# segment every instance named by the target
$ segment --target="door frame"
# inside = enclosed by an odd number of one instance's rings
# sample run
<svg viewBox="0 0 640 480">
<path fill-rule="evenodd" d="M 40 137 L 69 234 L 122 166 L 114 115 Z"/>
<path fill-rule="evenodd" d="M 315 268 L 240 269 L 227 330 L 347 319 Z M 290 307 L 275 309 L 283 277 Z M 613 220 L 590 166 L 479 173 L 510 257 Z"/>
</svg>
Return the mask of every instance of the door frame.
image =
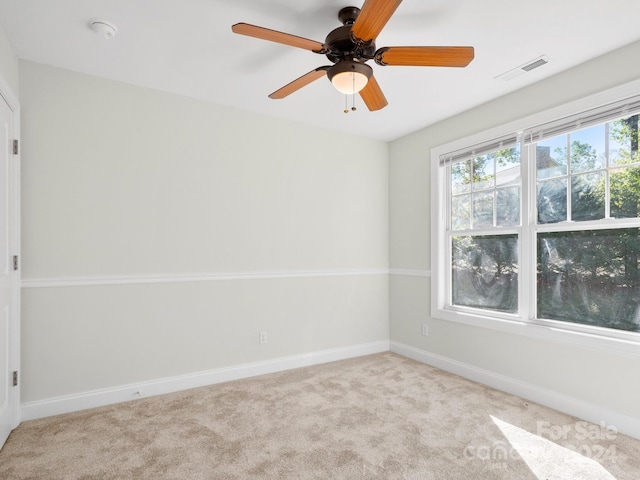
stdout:
<svg viewBox="0 0 640 480">
<path fill-rule="evenodd" d="M 22 258 L 20 254 L 20 235 L 21 227 L 20 222 L 21 218 L 20 211 L 20 173 L 22 146 L 20 142 L 20 106 L 18 98 L 0 72 L 0 101 L 5 101 L 12 112 L 12 137 L 19 141 L 18 153 L 10 159 L 8 172 L 9 178 L 9 247 L 12 254 L 18 256 L 18 269 L 11 271 L 11 297 L 12 307 L 9 322 L 10 337 L 9 370 L 18 372 L 18 385 L 12 388 L 11 392 L 12 400 L 12 429 L 16 428 L 21 422 L 21 400 L 20 392 L 22 383 L 20 365 L 21 281 Z"/>
</svg>

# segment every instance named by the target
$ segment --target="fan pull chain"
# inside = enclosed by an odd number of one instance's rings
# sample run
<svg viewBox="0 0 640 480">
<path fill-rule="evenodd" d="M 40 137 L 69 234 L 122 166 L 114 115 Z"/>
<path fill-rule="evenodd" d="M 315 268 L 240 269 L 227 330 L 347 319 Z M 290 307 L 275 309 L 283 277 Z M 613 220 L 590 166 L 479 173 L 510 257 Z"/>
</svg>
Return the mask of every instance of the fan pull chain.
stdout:
<svg viewBox="0 0 640 480">
<path fill-rule="evenodd" d="M 345 114 L 349 113 L 348 102 L 348 95 L 345 95 L 345 107 L 344 112 Z M 357 109 L 355 105 L 355 94 L 353 94 L 352 97 L 352 106 L 350 110 L 352 111 L 356 111 Z"/>
<path fill-rule="evenodd" d="M 352 95 L 352 111 L 356 111 L 355 102 L 355 74 L 352 73 L 352 92 L 354 92 Z"/>
<path fill-rule="evenodd" d="M 348 94 L 346 94 L 345 97 L 345 107 L 344 112 L 345 114 L 349 113 L 348 104 Z M 357 109 L 355 105 L 355 93 L 353 93 L 352 96 L 352 104 L 351 111 L 356 111 Z M 352 91 L 356 92 L 355 91 L 355 75 L 352 75 Z"/>
</svg>

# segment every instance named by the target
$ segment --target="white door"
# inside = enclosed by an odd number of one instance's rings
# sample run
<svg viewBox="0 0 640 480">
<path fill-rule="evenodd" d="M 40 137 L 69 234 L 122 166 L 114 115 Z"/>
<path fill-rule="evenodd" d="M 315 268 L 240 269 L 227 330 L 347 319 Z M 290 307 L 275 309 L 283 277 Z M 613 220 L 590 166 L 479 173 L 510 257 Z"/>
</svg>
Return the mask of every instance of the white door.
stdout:
<svg viewBox="0 0 640 480">
<path fill-rule="evenodd" d="M 15 301 L 13 276 L 12 233 L 11 228 L 13 219 L 11 215 L 11 209 L 13 204 L 12 179 L 13 170 L 10 165 L 13 155 L 13 113 L 4 99 L 0 94 L 0 449 L 13 428 L 16 416 L 14 411 L 17 407 L 14 403 L 15 399 L 13 383 L 13 373 L 15 354 L 12 350 L 15 346 L 14 325 L 15 319 L 14 305 Z"/>
</svg>

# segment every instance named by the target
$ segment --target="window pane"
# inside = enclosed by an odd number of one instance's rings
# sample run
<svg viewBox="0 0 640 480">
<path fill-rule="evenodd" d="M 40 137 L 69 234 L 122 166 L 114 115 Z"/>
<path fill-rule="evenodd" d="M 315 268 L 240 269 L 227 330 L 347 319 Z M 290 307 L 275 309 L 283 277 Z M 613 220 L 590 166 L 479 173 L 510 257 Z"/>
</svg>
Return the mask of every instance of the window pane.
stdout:
<svg viewBox="0 0 640 480">
<path fill-rule="evenodd" d="M 520 187 L 512 187 L 497 190 L 497 226 L 516 226 L 520 224 Z"/>
<path fill-rule="evenodd" d="M 471 187 L 471 166 L 470 159 L 469 160 L 452 165 L 451 170 L 451 178 L 452 194 L 469 192 Z"/>
<path fill-rule="evenodd" d="M 491 154 L 473 158 L 473 189 L 474 191 L 493 188 L 494 184 L 494 156 Z"/>
<path fill-rule="evenodd" d="M 604 171 L 595 173 L 573 176 L 571 180 L 572 192 L 571 191 L 572 207 L 572 214 L 571 219 L 574 221 L 582 221 L 600 219 L 605 218 L 605 191 L 604 184 L 605 180 Z"/>
<path fill-rule="evenodd" d="M 450 166 L 451 180 L 450 214 L 451 230 L 476 229 L 484 229 L 499 226 L 515 226 L 520 224 L 521 188 L 521 153 L 520 146 L 494 151 L 454 165 Z"/>
<path fill-rule="evenodd" d="M 557 320 L 629 331 L 640 331 L 640 228 L 578 232 L 558 232 L 538 234 L 537 255 L 538 260 L 537 283 L 538 288 L 537 301 L 539 318 Z"/>
<path fill-rule="evenodd" d="M 517 235 L 496 236 L 464 236 L 452 238 L 452 262 L 453 266 L 452 279 L 452 297 L 453 305 L 473 307 L 508 312 L 516 312 L 518 307 L 517 294 L 518 288 L 517 259 Z"/>
<path fill-rule="evenodd" d="M 521 181 L 520 168 L 520 147 L 514 147 L 495 152 L 496 172 L 496 186 L 520 185 Z"/>
<path fill-rule="evenodd" d="M 470 195 L 460 195 L 452 198 L 451 203 L 451 228 L 455 230 L 470 229 L 470 222 L 471 214 L 470 216 L 471 199 Z"/>
<path fill-rule="evenodd" d="M 610 176 L 610 213 L 613 218 L 635 218 L 640 217 L 640 167 L 631 167 L 613 170 Z"/>
<path fill-rule="evenodd" d="M 549 180 L 538 183 L 538 199 L 537 203 L 538 213 L 538 223 L 541 224 L 561 222 L 567 220 L 567 184 L 565 179 L 559 180 Z"/>
<path fill-rule="evenodd" d="M 537 177 L 539 179 L 550 178 L 567 174 L 567 165 L 568 161 L 567 148 L 567 135 L 560 136 L 546 139 L 538 143 L 536 149 L 536 155 Z"/>
<path fill-rule="evenodd" d="M 640 138 L 638 123 L 639 116 L 635 115 L 627 119 L 623 119 L 609 123 L 609 147 L 610 165 L 623 165 L 633 163 L 640 162 L 640 158 L 638 146 L 640 142 Z"/>
<path fill-rule="evenodd" d="M 605 140 L 606 136 L 604 124 L 570 133 L 570 151 L 571 173 L 579 173 L 604 168 L 605 164 Z"/>
<path fill-rule="evenodd" d="M 493 192 L 488 193 L 473 194 L 473 227 L 476 228 L 493 227 Z"/>
</svg>

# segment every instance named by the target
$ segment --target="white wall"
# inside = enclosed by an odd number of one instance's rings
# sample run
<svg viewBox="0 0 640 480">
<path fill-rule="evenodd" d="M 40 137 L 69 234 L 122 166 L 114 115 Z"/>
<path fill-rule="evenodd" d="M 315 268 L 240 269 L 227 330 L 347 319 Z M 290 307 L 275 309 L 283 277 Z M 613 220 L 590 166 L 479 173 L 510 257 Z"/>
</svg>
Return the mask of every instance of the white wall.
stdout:
<svg viewBox="0 0 640 480">
<path fill-rule="evenodd" d="M 19 71 L 18 60 L 6 34 L 3 28 L 0 25 L 0 74 L 15 96 L 17 97 L 19 92 Z"/>
<path fill-rule="evenodd" d="M 602 411 L 616 412 L 619 418 L 640 419 L 640 357 L 624 356 L 597 350 L 529 338 L 430 318 L 430 282 L 438 280 L 430 276 L 430 152 L 431 148 L 594 93 L 640 78 L 640 43 L 636 43 L 427 128 L 392 143 L 390 149 L 390 268 L 395 269 L 415 270 L 424 276 L 392 275 L 390 281 L 390 333 L 391 341 L 498 375 L 503 375 L 518 382 L 594 406 Z M 421 323 L 429 324 L 429 336 L 420 336 Z"/>
<path fill-rule="evenodd" d="M 388 340 L 388 207 L 388 144 L 267 118 L 224 107 L 37 64 L 20 61 L 23 154 L 22 189 L 23 244 L 22 397 L 25 403 L 245 363 Z M 268 331 L 269 343 L 258 345 L 258 331 Z M 312 270 L 323 274 L 298 278 L 295 274 Z M 241 279 L 223 279 L 221 274 L 238 274 Z M 283 278 L 261 277 L 271 272 Z"/>
</svg>

